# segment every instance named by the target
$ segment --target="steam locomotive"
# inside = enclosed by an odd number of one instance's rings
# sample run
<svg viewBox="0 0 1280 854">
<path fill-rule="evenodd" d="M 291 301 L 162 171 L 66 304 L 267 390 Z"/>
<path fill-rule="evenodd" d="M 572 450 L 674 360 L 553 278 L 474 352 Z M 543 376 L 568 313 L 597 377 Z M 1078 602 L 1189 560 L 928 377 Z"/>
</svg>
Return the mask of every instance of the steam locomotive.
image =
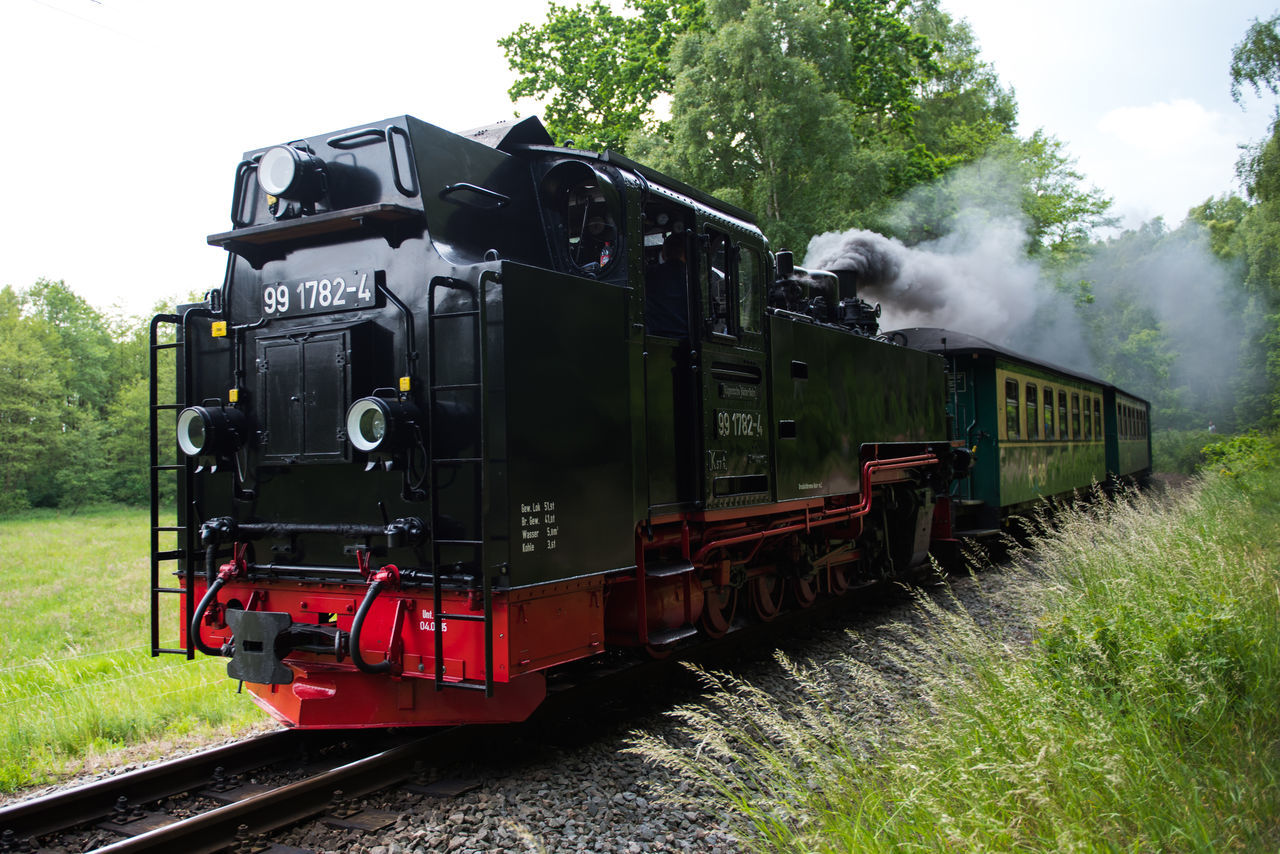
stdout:
<svg viewBox="0 0 1280 854">
<path fill-rule="evenodd" d="M 957 424 L 946 355 L 879 337 L 878 309 L 859 299 L 852 274 L 796 268 L 787 252 L 774 253 L 748 213 L 619 155 L 558 148 L 535 118 L 455 134 L 404 116 L 248 152 L 236 170 L 228 231 L 207 238 L 229 253 L 224 283 L 201 302 L 155 318 L 152 328 L 152 651 L 228 656 L 228 671 L 277 719 L 296 727 L 355 727 L 523 720 L 542 700 L 555 668 L 617 649 L 652 656 L 796 609 L 921 563 L 932 545 L 958 536 L 954 496 L 970 469 L 972 440 Z M 176 400 L 160 400 L 158 358 L 174 350 Z M 176 479 L 177 525 L 161 526 L 161 482 Z M 174 609 L 181 613 L 178 645 L 162 645 L 163 624 Z M 176 430 L 179 464 L 160 461 Z"/>
</svg>

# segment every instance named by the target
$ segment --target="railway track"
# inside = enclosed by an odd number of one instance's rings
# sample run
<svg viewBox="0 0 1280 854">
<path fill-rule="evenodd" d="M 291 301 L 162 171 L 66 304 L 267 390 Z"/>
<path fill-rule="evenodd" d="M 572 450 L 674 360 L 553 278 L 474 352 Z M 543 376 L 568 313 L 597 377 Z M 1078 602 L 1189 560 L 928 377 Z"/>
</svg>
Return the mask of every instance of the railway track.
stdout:
<svg viewBox="0 0 1280 854">
<path fill-rule="evenodd" d="M 0 853 L 72 850 L 116 854 L 127 852 L 212 852 L 232 850 L 287 854 L 305 850 L 258 842 L 265 834 L 326 814 L 325 822 L 373 831 L 398 819 L 398 814 L 356 810 L 343 803 L 414 778 L 423 764 L 445 765 L 475 749 L 478 733 L 489 745 L 580 709 L 587 695 L 631 695 L 670 681 L 675 660 L 690 660 L 714 667 L 758 644 L 771 644 L 781 630 L 801 629 L 852 605 L 850 596 L 819 600 L 815 607 L 785 613 L 771 626 L 745 625 L 716 644 L 677 651 L 671 659 L 652 661 L 625 660 L 567 669 L 551 682 L 551 695 L 528 725 L 440 728 L 416 737 L 412 731 L 277 731 L 0 808 Z M 875 609 L 901 588 L 874 582 L 861 588 L 861 606 Z M 452 794 L 446 784 L 432 794 Z M 431 788 L 419 780 L 419 791 Z"/>
<path fill-rule="evenodd" d="M 395 820 L 395 815 L 373 815 L 342 803 L 413 777 L 425 760 L 440 761 L 466 748 L 461 728 L 443 728 L 415 738 L 385 733 L 364 734 L 280 731 L 51 794 L 0 809 L 0 852 L 31 852 L 67 847 L 69 838 L 75 849 L 114 854 L 129 852 L 220 852 L 263 834 L 327 812 L 330 820 L 370 829 Z M 281 778 L 273 783 L 248 783 L 249 775 Z M 280 853 L 292 850 L 275 846 Z"/>
</svg>

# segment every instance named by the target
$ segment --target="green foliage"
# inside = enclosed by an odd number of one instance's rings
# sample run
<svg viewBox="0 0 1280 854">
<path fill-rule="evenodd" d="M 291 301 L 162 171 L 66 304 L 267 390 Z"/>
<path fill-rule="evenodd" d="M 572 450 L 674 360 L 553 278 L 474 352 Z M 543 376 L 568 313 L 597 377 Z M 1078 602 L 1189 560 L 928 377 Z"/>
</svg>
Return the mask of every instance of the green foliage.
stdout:
<svg viewBox="0 0 1280 854">
<path fill-rule="evenodd" d="M 17 310 L 18 296 L 7 286 L 0 293 L 0 514 L 28 507 L 29 492 L 38 487 L 47 471 L 61 426 L 59 412 L 63 398 L 54 363 L 46 351 L 37 334 L 24 323 Z"/>
<path fill-rule="evenodd" d="M 910 14 L 913 28 L 938 46 L 933 69 L 921 82 L 917 108 L 912 115 L 914 137 L 948 167 L 979 160 L 999 139 L 1013 136 L 1016 127 L 1017 107 L 1012 90 L 1002 86 L 993 68 L 981 60 L 972 30 L 966 21 L 956 21 L 933 0 L 912 4 Z"/>
<path fill-rule="evenodd" d="M 1280 13 L 1262 22 L 1255 18 L 1247 31 L 1244 39 L 1234 47 L 1230 69 L 1232 98 L 1238 103 L 1242 100 L 1242 84 L 1249 84 L 1257 96 L 1265 89 L 1273 95 L 1280 94 Z"/>
<path fill-rule="evenodd" d="M 946 593 L 922 596 L 910 623 L 858 637 L 843 660 L 802 665 L 780 660 L 794 691 L 784 700 L 728 678 L 708 677 L 713 689 L 705 703 L 677 712 L 681 737 L 641 735 L 637 751 L 680 772 L 684 781 L 663 791 L 673 800 L 696 799 L 703 810 L 723 810 L 748 850 L 776 852 L 901 851 L 1165 851 L 1274 850 L 1280 805 L 1275 747 L 1280 741 L 1280 599 L 1276 595 L 1280 514 L 1280 471 L 1259 467 L 1236 478 L 1211 478 L 1174 501 L 1131 497 L 1099 501 L 1033 524 L 1034 569 L 1026 574 L 1006 570 L 999 594 L 976 605 L 993 613 L 982 625 Z"/>
<path fill-rule="evenodd" d="M 681 39 L 673 57 L 675 81 L 669 143 L 659 145 L 649 153 L 659 167 L 759 214 L 766 231 L 785 245 L 807 240 L 833 210 L 845 206 L 857 189 L 843 164 L 853 147 L 851 108 L 824 85 L 819 60 L 823 55 L 838 63 L 846 47 L 830 11 L 821 4 L 805 0 L 753 1 L 749 3 L 709 2 L 707 29 Z"/>
<path fill-rule="evenodd" d="M 1208 199 L 1200 205 L 1192 208 L 1188 213 L 1188 217 L 1206 229 L 1209 235 L 1212 250 L 1215 256 L 1224 260 L 1231 261 L 1238 257 L 1242 250 L 1240 228 L 1248 213 L 1249 209 L 1247 202 L 1233 193 Z"/>
<path fill-rule="evenodd" d="M 61 282 L 41 280 L 27 290 L 0 289 L 0 516 L 35 506 L 73 509 L 106 501 L 144 504 L 148 497 L 148 318 L 111 318 L 98 311 Z M 172 400 L 174 381 L 171 353 L 160 371 L 162 400 Z"/>
<path fill-rule="evenodd" d="M 1152 432 L 1153 471 L 1168 473 L 1195 474 L 1201 469 L 1206 460 L 1204 447 L 1214 441 L 1215 435 L 1206 429 L 1179 430 L 1175 429 L 1165 429 Z"/>
<path fill-rule="evenodd" d="M 1249 433 L 1231 437 L 1222 441 L 1206 445 L 1203 449 L 1206 468 L 1234 475 L 1273 467 L 1280 456 L 1275 439 L 1254 431 Z"/>
<path fill-rule="evenodd" d="M 619 149 L 753 212 L 774 245 L 802 247 L 814 234 L 857 226 L 884 228 L 890 203 L 963 164 L 994 158 L 1018 181 L 1017 201 L 1028 222 L 1033 248 L 1059 254 L 1077 251 L 1094 229 L 1111 223 L 1108 199 L 1084 184 L 1062 143 L 1038 131 L 1025 141 L 1015 137 L 1016 107 L 1013 94 L 979 58 L 971 29 L 942 10 L 935 0 L 705 0 L 705 4 L 662 0 L 627 0 L 627 13 L 616 13 L 601 0 L 586 6 L 552 6 L 543 24 L 526 23 L 500 42 L 519 77 L 510 95 L 540 98 L 551 133 L 584 145 Z M 895 235 L 909 242 L 938 236 L 939 221 L 926 218 Z M 668 95 L 671 99 L 671 121 L 658 123 L 653 110 Z"/>
<path fill-rule="evenodd" d="M 629 137 L 653 121 L 652 104 L 659 94 L 668 92 L 671 82 L 668 61 L 676 35 L 704 27 L 703 1 L 625 0 L 630 15 L 616 14 L 604 0 L 595 0 L 588 6 L 549 5 L 547 21 L 538 26 L 527 22 L 499 41 L 511 66 L 520 76 L 508 92 L 513 100 L 530 96 L 544 101 L 543 120 L 554 139 L 573 140 L 578 147 L 623 151 Z"/>
</svg>

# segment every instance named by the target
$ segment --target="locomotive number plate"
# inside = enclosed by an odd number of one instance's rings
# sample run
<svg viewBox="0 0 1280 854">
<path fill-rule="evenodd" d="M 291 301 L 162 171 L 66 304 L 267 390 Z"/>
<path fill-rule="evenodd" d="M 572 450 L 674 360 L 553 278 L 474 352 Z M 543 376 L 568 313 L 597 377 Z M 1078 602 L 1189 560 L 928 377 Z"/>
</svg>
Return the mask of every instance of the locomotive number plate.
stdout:
<svg viewBox="0 0 1280 854">
<path fill-rule="evenodd" d="M 267 283 L 263 286 L 260 306 L 263 317 L 287 317 L 366 308 L 376 305 L 375 270 L 357 270 L 351 272 L 308 278 Z"/>
</svg>

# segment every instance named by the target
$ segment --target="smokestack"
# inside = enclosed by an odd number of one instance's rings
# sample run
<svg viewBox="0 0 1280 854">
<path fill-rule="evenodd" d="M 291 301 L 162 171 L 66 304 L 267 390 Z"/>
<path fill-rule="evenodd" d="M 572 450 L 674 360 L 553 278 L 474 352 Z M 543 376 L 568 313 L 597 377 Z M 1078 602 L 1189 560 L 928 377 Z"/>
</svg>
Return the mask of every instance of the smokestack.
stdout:
<svg viewBox="0 0 1280 854">
<path fill-rule="evenodd" d="M 860 276 L 858 270 L 848 267 L 839 267 L 829 270 L 835 274 L 839 281 L 837 302 L 844 300 L 857 298 L 857 283 Z"/>
</svg>

